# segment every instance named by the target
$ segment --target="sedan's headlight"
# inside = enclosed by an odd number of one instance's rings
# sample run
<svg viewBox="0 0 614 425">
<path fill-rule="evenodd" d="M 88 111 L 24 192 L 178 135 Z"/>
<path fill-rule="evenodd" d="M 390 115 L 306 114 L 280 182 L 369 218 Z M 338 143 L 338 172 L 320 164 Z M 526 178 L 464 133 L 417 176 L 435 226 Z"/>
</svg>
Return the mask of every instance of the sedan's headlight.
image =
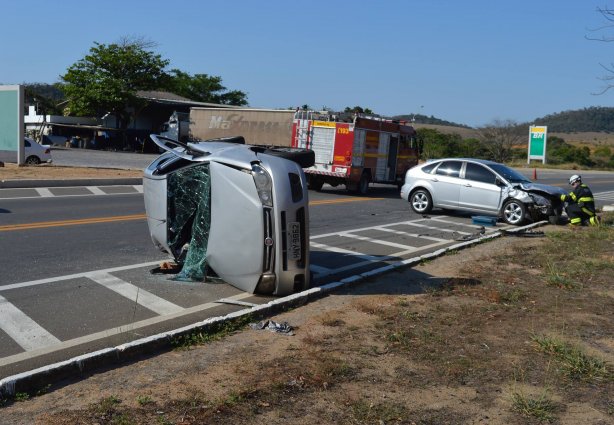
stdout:
<svg viewBox="0 0 614 425">
<path fill-rule="evenodd" d="M 263 167 L 258 164 L 252 164 L 252 174 L 257 191 L 260 199 L 263 205 L 271 207 L 273 206 L 272 193 L 272 182 L 271 178 L 269 174 Z"/>
</svg>

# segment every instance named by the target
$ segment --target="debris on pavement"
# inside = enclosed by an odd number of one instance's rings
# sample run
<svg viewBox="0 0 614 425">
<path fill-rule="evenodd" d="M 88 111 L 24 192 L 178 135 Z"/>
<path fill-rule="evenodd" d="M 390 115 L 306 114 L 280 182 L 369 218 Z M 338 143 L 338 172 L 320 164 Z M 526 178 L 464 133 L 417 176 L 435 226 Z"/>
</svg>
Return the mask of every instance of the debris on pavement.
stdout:
<svg viewBox="0 0 614 425">
<path fill-rule="evenodd" d="M 162 261 L 159 266 L 152 269 L 150 271 L 151 274 L 178 274 L 181 269 L 181 265 L 180 267 L 177 263 L 170 261 Z"/>
<path fill-rule="evenodd" d="M 503 229 L 499 230 L 503 236 L 529 237 L 545 237 L 545 233 L 542 231 L 528 230 L 526 229 L 518 231 L 510 231 Z"/>
<path fill-rule="evenodd" d="M 475 232 L 467 235 L 457 236 L 455 235 L 459 235 L 455 232 L 453 233 L 455 242 L 456 241 L 467 241 L 479 238 L 483 236 L 486 232 L 485 228 L 486 227 L 482 226 Z"/>
<path fill-rule="evenodd" d="M 284 334 L 294 336 L 293 327 L 286 322 L 281 323 L 275 322 L 271 320 L 266 320 L 256 323 L 251 323 L 250 325 L 251 329 L 260 330 L 266 329 L 272 332 Z"/>
</svg>

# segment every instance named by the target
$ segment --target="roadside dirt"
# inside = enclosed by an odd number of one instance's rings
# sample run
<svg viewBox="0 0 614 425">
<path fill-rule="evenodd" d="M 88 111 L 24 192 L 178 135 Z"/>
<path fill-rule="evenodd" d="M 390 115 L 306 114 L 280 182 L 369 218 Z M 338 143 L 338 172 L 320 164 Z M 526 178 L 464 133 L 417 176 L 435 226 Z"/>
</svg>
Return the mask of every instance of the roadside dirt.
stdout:
<svg viewBox="0 0 614 425">
<path fill-rule="evenodd" d="M 315 424 L 530 424 L 547 422 L 565 424 L 614 424 L 614 381 L 612 371 L 614 359 L 614 281 L 614 232 L 607 228 L 597 233 L 585 227 L 575 231 L 547 226 L 548 238 L 499 238 L 409 269 L 378 276 L 272 318 L 275 322 L 287 322 L 295 329 L 292 336 L 244 327 L 205 344 L 188 346 L 122 367 L 49 388 L 46 394 L 30 397 L 23 393 L 0 410 L 2 424 Z M 563 354 L 577 360 L 573 366 Z"/>
<path fill-rule="evenodd" d="M 35 166 L 18 166 L 12 163 L 5 163 L 4 167 L 0 167 L 0 181 L 5 180 L 49 179 L 51 180 L 62 179 L 95 178 L 115 178 L 142 177 L 144 171 L 140 170 L 107 169 L 102 168 L 68 167 L 58 166 L 50 164 L 46 164 Z"/>
</svg>

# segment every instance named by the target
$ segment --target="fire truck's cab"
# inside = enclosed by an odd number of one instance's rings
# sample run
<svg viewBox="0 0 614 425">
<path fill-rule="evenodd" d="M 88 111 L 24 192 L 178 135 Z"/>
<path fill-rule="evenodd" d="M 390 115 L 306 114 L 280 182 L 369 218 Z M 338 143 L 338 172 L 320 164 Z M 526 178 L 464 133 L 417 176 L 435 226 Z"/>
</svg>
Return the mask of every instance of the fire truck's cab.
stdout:
<svg viewBox="0 0 614 425">
<path fill-rule="evenodd" d="M 390 120 L 377 117 L 343 114 L 337 115 L 325 112 L 297 111 L 294 118 L 292 147 L 312 149 L 315 153 L 315 165 L 304 170 L 309 184 L 309 189 L 320 190 L 325 182 L 333 186 L 344 184 L 348 190 L 365 195 L 368 191 L 370 183 L 381 183 L 401 185 L 406 171 L 418 163 L 419 152 L 415 129 L 403 121 Z"/>
</svg>

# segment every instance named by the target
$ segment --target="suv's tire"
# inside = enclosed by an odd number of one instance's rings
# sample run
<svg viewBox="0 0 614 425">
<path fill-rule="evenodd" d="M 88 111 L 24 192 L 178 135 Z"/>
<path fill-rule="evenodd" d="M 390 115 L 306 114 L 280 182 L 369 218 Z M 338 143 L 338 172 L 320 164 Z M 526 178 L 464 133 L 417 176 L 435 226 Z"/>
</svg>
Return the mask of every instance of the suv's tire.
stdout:
<svg viewBox="0 0 614 425">
<path fill-rule="evenodd" d="M 285 147 L 278 147 L 274 148 L 266 149 L 263 153 L 270 155 L 284 158 L 293 161 L 297 163 L 303 168 L 309 168 L 315 164 L 315 152 L 310 149 L 297 148 Z"/>
<path fill-rule="evenodd" d="M 410 205 L 413 211 L 419 214 L 427 214 L 432 211 L 433 205 L 432 198 L 430 194 L 427 190 L 423 189 L 418 189 L 410 194 L 409 199 Z"/>
<path fill-rule="evenodd" d="M 520 201 L 512 199 L 505 202 L 503 206 L 501 215 L 503 220 L 507 223 L 513 225 L 521 225 L 525 221 L 526 209 L 525 205 Z"/>
</svg>

